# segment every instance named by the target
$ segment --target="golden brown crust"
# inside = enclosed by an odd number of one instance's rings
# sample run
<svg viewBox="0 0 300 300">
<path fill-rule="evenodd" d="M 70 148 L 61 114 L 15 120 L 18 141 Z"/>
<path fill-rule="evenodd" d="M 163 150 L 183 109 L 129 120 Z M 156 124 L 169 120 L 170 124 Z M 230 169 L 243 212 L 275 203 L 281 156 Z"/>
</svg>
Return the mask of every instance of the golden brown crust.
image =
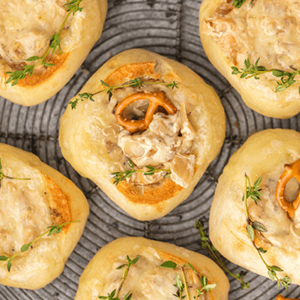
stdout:
<svg viewBox="0 0 300 300">
<path fill-rule="evenodd" d="M 115 86 L 120 85 L 124 82 L 124 78 L 131 80 L 142 77 L 146 76 L 157 79 L 162 75 L 160 74 L 155 72 L 155 63 L 150 61 L 151 62 L 135 63 L 129 64 L 120 67 L 106 77 L 105 81 L 108 85 Z M 105 86 L 101 85 L 102 89 Z"/>
<path fill-rule="evenodd" d="M 31 76 L 27 75 L 25 78 L 19 81 L 18 85 L 24 87 L 30 87 L 35 86 L 41 84 L 56 73 L 60 68 L 62 68 L 69 55 L 69 53 L 63 53 L 60 55 L 49 59 L 48 63 L 54 64 L 55 66 L 48 67 L 42 74 L 36 75 L 38 74 L 34 74 Z"/>
<path fill-rule="evenodd" d="M 47 192 L 51 194 L 50 195 L 51 203 L 49 203 L 53 220 L 55 221 L 55 224 L 60 224 L 69 222 L 74 221 L 72 218 L 72 213 L 70 205 L 71 200 L 68 195 L 66 195 L 52 178 L 47 175 L 44 175 L 44 180 L 46 184 L 47 190 Z M 69 225 L 63 228 L 66 230 L 71 226 Z"/>
<path fill-rule="evenodd" d="M 175 183 L 171 179 L 166 179 L 161 186 L 151 187 L 146 186 L 143 192 L 138 191 L 136 186 L 132 183 L 123 181 L 118 184 L 117 189 L 129 200 L 134 203 L 146 204 L 153 205 L 157 205 L 173 197 L 180 192 L 183 188 Z"/>
<path fill-rule="evenodd" d="M 280 295 L 278 295 L 276 299 L 277 300 L 298 300 L 300 299 L 292 298 L 286 298 Z"/>
</svg>

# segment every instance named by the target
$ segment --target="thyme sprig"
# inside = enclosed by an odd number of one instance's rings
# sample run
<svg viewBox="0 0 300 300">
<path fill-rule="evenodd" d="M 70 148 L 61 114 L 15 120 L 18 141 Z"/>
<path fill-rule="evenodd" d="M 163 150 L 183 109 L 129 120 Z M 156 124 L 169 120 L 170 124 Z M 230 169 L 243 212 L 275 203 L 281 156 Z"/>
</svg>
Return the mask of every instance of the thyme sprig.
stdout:
<svg viewBox="0 0 300 300">
<path fill-rule="evenodd" d="M 12 260 L 16 257 L 20 255 L 22 253 L 26 252 L 33 247 L 34 244 L 39 240 L 46 235 L 49 237 L 53 235 L 54 234 L 58 234 L 62 231 L 63 227 L 69 224 L 81 222 L 79 221 L 71 221 L 73 222 L 68 222 L 53 226 L 49 226 L 47 231 L 46 231 L 40 235 L 35 239 L 31 242 L 27 244 L 24 244 L 18 252 L 11 256 L 0 256 L 0 261 L 7 261 L 7 269 L 9 273 L 11 270 L 12 264 Z"/>
<path fill-rule="evenodd" d="M 108 293 L 108 296 L 98 296 L 99 299 L 118 300 L 120 300 L 120 293 L 124 283 L 127 278 L 130 267 L 135 264 L 139 261 L 140 256 L 136 256 L 133 260 L 130 259 L 128 255 L 126 256 L 127 262 L 127 264 L 120 265 L 117 269 L 118 270 L 125 268 L 123 274 L 119 287 L 119 288 L 114 290 L 110 293 Z M 124 296 L 124 300 L 130 300 L 132 296 L 132 294 L 133 293 L 129 292 Z"/>
<path fill-rule="evenodd" d="M 131 169 L 123 172 L 117 172 L 111 173 L 112 178 L 114 178 L 113 184 L 117 185 L 122 181 L 130 177 L 135 173 L 141 173 L 145 176 L 150 176 L 155 174 L 153 173 L 163 172 L 167 172 L 167 173 L 164 177 L 166 178 L 171 176 L 171 170 L 169 169 L 158 169 L 152 166 L 146 166 L 147 170 L 135 169 L 135 166 L 132 160 L 128 158 L 128 164 Z"/>
<path fill-rule="evenodd" d="M 286 90 L 299 80 L 295 80 L 295 76 L 300 75 L 300 70 L 294 69 L 293 68 L 294 72 L 289 72 L 276 69 L 267 69 L 263 66 L 258 65 L 260 59 L 259 57 L 253 65 L 248 58 L 244 63 L 245 67 L 245 68 L 238 69 L 238 68 L 234 66 L 230 67 L 232 68 L 232 74 L 235 75 L 240 75 L 240 78 L 243 78 L 248 79 L 253 78 L 257 80 L 259 80 L 261 75 L 268 73 L 272 73 L 272 75 L 278 78 L 280 78 L 280 81 L 277 81 L 277 85 L 275 91 L 276 93 L 282 91 Z M 299 94 L 300 92 L 300 86 L 299 88 Z"/>
<path fill-rule="evenodd" d="M 24 79 L 27 75 L 32 76 L 34 69 L 40 66 L 44 67 L 44 68 L 48 67 L 55 66 L 54 64 L 46 62 L 46 59 L 52 50 L 53 55 L 57 49 L 60 55 L 62 53 L 61 44 L 61 33 L 67 21 L 71 14 L 75 14 L 78 11 L 82 11 L 84 7 L 80 7 L 80 3 L 84 0 L 72 0 L 64 5 L 68 13 L 65 18 L 58 32 L 51 37 L 49 47 L 45 54 L 41 57 L 37 56 L 33 56 L 25 60 L 27 62 L 35 62 L 34 64 L 30 64 L 23 66 L 23 69 L 12 72 L 7 72 L 9 77 L 6 83 L 11 83 L 12 87 L 18 84 L 19 80 Z"/>
<path fill-rule="evenodd" d="M 69 104 L 70 104 L 72 109 L 76 108 L 79 101 L 81 101 L 88 100 L 93 102 L 95 101 L 93 97 L 98 94 L 105 92 L 110 95 L 112 94 L 112 91 L 123 88 L 128 87 L 135 87 L 141 89 L 145 84 L 156 85 L 163 85 L 170 88 L 175 89 L 173 88 L 178 88 L 178 84 L 174 81 L 172 83 L 168 83 L 160 81 L 144 81 L 139 78 L 135 78 L 135 79 L 129 81 L 129 83 L 117 86 L 111 86 L 106 83 L 102 80 L 100 80 L 101 84 L 106 87 L 105 88 L 98 91 L 99 92 L 93 93 L 87 93 L 89 92 L 78 94 L 79 98 L 77 98 L 73 101 L 70 101 Z"/>
<path fill-rule="evenodd" d="M 268 270 L 268 275 L 272 281 L 277 281 L 278 286 L 282 286 L 287 289 L 292 282 L 288 276 L 281 278 L 278 277 L 277 272 L 283 272 L 283 270 L 276 266 L 272 266 L 267 263 L 262 254 L 268 251 L 258 246 L 255 244 L 255 231 L 260 232 L 266 232 L 267 228 L 262 224 L 258 222 L 252 222 L 249 212 L 248 202 L 249 198 L 253 200 L 256 205 L 260 201 L 262 196 L 261 191 L 260 184 L 262 180 L 262 177 L 258 178 L 252 187 L 250 179 L 245 173 L 245 190 L 242 201 L 244 200 L 247 219 L 247 230 L 249 237 L 259 256 Z"/>
<path fill-rule="evenodd" d="M 233 6 L 237 8 L 239 8 L 247 1 L 245 0 L 234 0 L 233 2 Z M 253 1 L 255 0 L 251 0 L 251 4 L 253 7 Z"/>
<path fill-rule="evenodd" d="M 21 180 L 25 181 L 27 180 L 31 180 L 31 178 L 23 178 L 11 177 L 4 174 L 2 168 L 1 157 L 0 159 L 0 187 L 1 189 L 1 184 L 2 180 L 6 178 L 6 179 L 15 180 Z"/>
<path fill-rule="evenodd" d="M 196 270 L 189 262 L 184 264 L 183 266 L 178 266 L 175 262 L 171 261 L 167 261 L 163 263 L 162 262 L 161 267 L 162 267 L 170 269 L 180 269 L 180 270 L 182 274 L 182 280 L 180 275 L 178 274 L 176 277 L 174 286 L 178 288 L 177 292 L 173 295 L 180 300 L 187 298 L 187 300 L 191 300 L 191 296 L 190 295 L 185 272 L 185 267 L 188 267 L 192 269 L 197 276 L 199 276 L 199 274 Z M 200 278 L 201 288 L 202 289 L 197 289 L 197 296 L 194 297 L 194 299 L 198 299 L 201 295 L 203 295 L 216 287 L 216 284 L 208 284 L 207 279 L 207 277 L 202 275 Z M 185 291 L 185 295 L 183 295 L 184 290 Z"/>
<path fill-rule="evenodd" d="M 240 282 L 242 290 L 251 288 L 249 282 L 245 282 L 244 280 L 245 272 L 236 273 L 236 274 L 232 273 L 226 266 L 223 260 L 221 255 L 218 251 L 212 244 L 209 238 L 206 234 L 204 230 L 203 226 L 200 220 L 198 220 L 195 225 L 195 228 L 199 231 L 200 235 L 201 243 L 202 248 L 208 250 L 211 257 L 218 265 L 221 268 L 227 273 Z"/>
</svg>

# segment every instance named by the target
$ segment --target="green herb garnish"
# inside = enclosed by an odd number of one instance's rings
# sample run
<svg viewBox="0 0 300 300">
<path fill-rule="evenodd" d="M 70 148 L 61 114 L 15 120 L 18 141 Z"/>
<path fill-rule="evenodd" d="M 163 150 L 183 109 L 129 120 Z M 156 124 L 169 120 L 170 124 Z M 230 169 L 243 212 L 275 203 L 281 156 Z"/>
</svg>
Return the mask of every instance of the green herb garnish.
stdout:
<svg viewBox="0 0 300 300">
<path fill-rule="evenodd" d="M 214 289 L 216 286 L 216 284 L 208 284 L 207 281 L 207 277 L 205 276 L 201 276 L 200 280 L 202 287 L 201 289 L 197 289 L 197 296 L 193 298 L 196 299 L 200 297 L 200 295 L 203 295 L 209 291 Z"/>
<path fill-rule="evenodd" d="M 125 268 L 123 274 L 119 287 L 116 291 L 116 289 L 114 290 L 110 293 L 108 293 L 108 296 L 98 296 L 99 299 L 118 300 L 122 300 L 118 297 L 120 297 L 120 293 L 124 283 L 126 279 L 131 266 L 135 264 L 139 261 L 140 256 L 138 256 L 132 260 L 130 259 L 128 255 L 126 257 L 127 260 L 127 264 L 119 265 L 121 266 L 117 267 L 118 270 L 121 269 Z M 124 297 L 124 300 L 130 300 L 132 296 L 132 293 L 128 292 Z"/>
<path fill-rule="evenodd" d="M 68 13 L 65 18 L 58 32 L 51 37 L 49 47 L 45 54 L 41 57 L 37 56 L 33 56 L 25 60 L 27 62 L 36 62 L 32 65 L 30 64 L 24 66 L 22 70 L 18 70 L 14 72 L 7 72 L 6 74 L 10 75 L 6 83 L 11 83 L 12 87 L 18 84 L 19 80 L 24 79 L 27 75 L 32 76 L 33 74 L 33 70 L 39 66 L 46 67 L 54 66 L 54 64 L 46 62 L 46 57 L 50 54 L 51 50 L 53 55 L 57 49 L 60 55 L 62 53 L 61 46 L 61 33 L 70 15 L 73 14 L 73 15 L 78 11 L 82 11 L 84 7 L 80 7 L 80 3 L 84 0 L 72 0 L 64 5 Z"/>
<path fill-rule="evenodd" d="M 211 257 L 218 265 L 221 268 L 227 273 L 237 280 L 241 283 L 241 289 L 247 289 L 251 288 L 249 282 L 245 282 L 244 280 L 245 272 L 241 272 L 236 274 L 232 273 L 226 266 L 223 260 L 221 255 L 218 251 L 212 244 L 209 238 L 204 231 L 203 226 L 200 220 L 198 220 L 195 225 L 195 228 L 199 231 L 200 235 L 201 243 L 202 248 L 208 250 Z"/>
<path fill-rule="evenodd" d="M 138 78 L 129 81 L 129 83 L 118 86 L 111 86 L 106 83 L 102 80 L 100 81 L 103 86 L 107 87 L 95 93 L 87 93 L 78 94 L 79 98 L 77 98 L 73 101 L 70 101 L 69 104 L 70 104 L 72 109 L 76 108 L 79 101 L 81 101 L 88 100 L 93 102 L 95 101 L 93 97 L 98 94 L 105 92 L 107 92 L 107 94 L 111 95 L 113 90 L 115 90 L 127 87 L 135 87 L 140 89 L 142 88 L 144 84 L 163 85 L 170 88 L 175 89 L 173 88 L 178 88 L 178 84 L 174 81 L 171 83 L 167 83 L 160 81 L 144 81 Z"/>
<path fill-rule="evenodd" d="M 6 178 L 6 179 L 15 180 L 32 180 L 29 178 L 23 178 L 11 177 L 4 174 L 2 168 L 1 157 L 0 160 L 0 187 L 1 189 L 1 184 L 2 180 Z"/>
<path fill-rule="evenodd" d="M 261 75 L 268 73 L 272 73 L 272 75 L 278 78 L 280 78 L 280 81 L 277 81 L 277 85 L 275 91 L 276 93 L 282 91 L 283 91 L 290 87 L 299 80 L 295 80 L 296 75 L 300 75 L 300 71 L 294 68 L 294 72 L 289 72 L 283 71 L 276 69 L 267 69 L 263 66 L 259 66 L 258 64 L 260 59 L 256 59 L 258 60 L 253 64 L 251 64 L 250 59 L 248 59 L 244 61 L 245 68 L 238 69 L 237 67 L 233 66 L 232 69 L 232 74 L 235 75 L 240 75 L 240 78 L 244 78 L 246 79 L 253 78 L 257 80 L 259 80 Z M 299 94 L 300 92 L 300 87 L 299 89 Z"/>
<path fill-rule="evenodd" d="M 234 0 L 233 2 L 233 6 L 237 8 L 239 8 L 247 1 L 245 0 Z M 255 0 L 251 0 L 251 4 L 253 7 L 253 1 Z"/>
<path fill-rule="evenodd" d="M 265 260 L 262 254 L 268 251 L 264 249 L 256 246 L 255 241 L 255 231 L 262 232 L 266 232 L 267 228 L 262 224 L 258 222 L 253 222 L 250 218 L 249 210 L 248 205 L 248 198 L 252 199 L 256 204 L 259 202 L 262 195 L 261 192 L 260 184 L 262 180 L 262 177 L 258 178 L 255 182 L 253 186 L 251 184 L 250 179 L 245 173 L 245 192 L 242 199 L 245 203 L 245 207 L 247 219 L 247 231 L 253 245 L 257 251 L 259 256 L 268 270 L 268 275 L 272 281 L 277 281 L 278 286 L 282 285 L 286 290 L 292 282 L 288 276 L 281 278 L 278 277 L 277 272 L 284 272 L 280 267 L 274 266 L 269 265 Z"/>
<path fill-rule="evenodd" d="M 155 167 L 151 166 L 146 166 L 146 167 L 148 170 L 135 169 L 135 166 L 131 159 L 128 159 L 128 164 L 131 169 L 123 172 L 117 172 L 111 173 L 112 178 L 114 178 L 114 180 L 113 184 L 118 185 L 119 183 L 127 178 L 131 177 L 134 173 L 143 173 L 144 176 L 150 176 L 155 174 L 153 173 L 163 172 L 167 172 L 167 173 L 164 177 L 166 178 L 171 176 L 171 170 L 169 169 L 156 169 Z"/>
<path fill-rule="evenodd" d="M 161 267 L 162 267 L 170 269 L 177 269 L 181 270 L 182 276 L 182 280 L 180 275 L 178 274 L 176 277 L 174 286 L 178 289 L 176 293 L 177 294 L 174 294 L 175 297 L 181 300 L 185 298 L 187 298 L 187 300 L 191 300 L 189 289 L 186 278 L 186 276 L 184 268 L 187 267 L 191 268 L 198 277 L 200 275 L 199 274 L 193 266 L 189 263 L 187 263 L 182 266 L 178 266 L 175 262 L 171 261 L 167 261 L 163 263 L 162 262 Z M 207 284 L 207 278 L 206 276 L 202 276 L 201 275 L 200 280 L 202 286 L 201 289 L 197 289 L 197 296 L 193 298 L 195 299 L 199 299 L 200 295 L 203 295 L 216 287 L 216 284 Z M 185 291 L 185 295 L 183 295 L 184 290 Z"/>
<path fill-rule="evenodd" d="M 63 227 L 69 224 L 76 223 L 77 223 L 81 221 L 74 221 L 70 222 L 64 223 L 54 226 L 52 226 L 46 227 L 49 229 L 31 242 L 29 244 L 25 244 L 22 246 L 20 251 L 9 257 L 10 256 L 0 256 L 0 261 L 7 261 L 7 268 L 8 272 L 10 272 L 12 265 L 12 261 L 14 258 L 22 253 L 26 252 L 30 249 L 32 248 L 33 244 L 34 244 L 44 236 L 47 235 L 48 237 L 53 235 L 54 234 L 58 234 L 62 231 Z"/>
</svg>

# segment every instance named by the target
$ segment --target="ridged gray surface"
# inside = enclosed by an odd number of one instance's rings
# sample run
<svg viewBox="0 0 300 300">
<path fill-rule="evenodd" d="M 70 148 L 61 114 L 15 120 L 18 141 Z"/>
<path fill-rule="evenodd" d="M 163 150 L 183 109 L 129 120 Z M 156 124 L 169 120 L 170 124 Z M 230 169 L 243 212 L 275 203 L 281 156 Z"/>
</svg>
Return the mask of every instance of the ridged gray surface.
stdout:
<svg viewBox="0 0 300 300">
<path fill-rule="evenodd" d="M 240 147 L 250 134 L 268 128 L 290 128 L 300 130 L 300 116 L 285 121 L 263 117 L 246 107 L 240 97 L 224 78 L 219 74 L 209 62 L 203 50 L 198 33 L 198 13 L 201 0 L 109 0 L 109 10 L 103 34 L 81 68 L 61 91 L 45 103 L 31 108 L 22 107 L 0 98 L 0 142 L 12 145 L 34 153 L 44 162 L 58 170 L 73 181 L 85 194 L 92 208 L 84 234 L 67 263 L 63 274 L 46 287 L 36 291 L 31 291 L 0 286 L 0 300 L 65 300 L 74 299 L 79 278 L 84 268 L 99 249 L 116 238 L 124 236 L 141 236 L 157 240 L 169 242 L 201 253 L 198 233 L 193 226 L 197 219 L 207 220 L 211 203 L 218 178 L 233 152 Z M 216 89 L 226 110 L 227 122 L 227 131 L 225 143 L 218 157 L 210 166 L 190 197 L 166 217 L 150 222 L 139 222 L 129 216 L 108 199 L 105 194 L 90 181 L 79 176 L 63 158 L 58 143 L 59 120 L 70 98 L 74 96 L 94 72 L 113 55 L 130 48 L 143 48 L 182 62 L 198 73 L 205 81 Z M 251 283 L 251 289 L 241 291 L 238 283 L 230 278 L 231 285 L 230 300 L 246 299 L 275 300 L 278 293 L 294 298 L 300 296 L 300 287 L 292 286 L 286 292 L 267 279 L 248 272 L 245 278 Z M 238 272 L 242 269 L 228 262 L 228 268 L 234 272 Z"/>
</svg>

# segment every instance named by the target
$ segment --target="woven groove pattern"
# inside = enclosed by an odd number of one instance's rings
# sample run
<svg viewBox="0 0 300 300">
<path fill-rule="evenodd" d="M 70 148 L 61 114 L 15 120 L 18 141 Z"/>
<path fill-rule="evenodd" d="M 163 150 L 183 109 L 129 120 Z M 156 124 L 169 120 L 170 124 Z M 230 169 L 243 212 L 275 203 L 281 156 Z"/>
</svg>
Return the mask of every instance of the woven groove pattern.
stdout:
<svg viewBox="0 0 300 300">
<path fill-rule="evenodd" d="M 17 105 L 0 98 L 0 142 L 12 145 L 34 153 L 44 162 L 58 170 L 73 181 L 85 194 L 89 201 L 91 212 L 82 238 L 67 263 L 63 274 L 46 287 L 36 291 L 31 291 L 0 286 L 0 300 L 69 300 L 74 299 L 79 278 L 84 268 L 101 247 L 119 237 L 126 236 L 140 236 L 173 243 L 201 253 L 198 232 L 193 228 L 195 221 L 199 218 L 207 222 L 209 211 L 217 181 L 230 157 L 252 133 L 268 128 L 291 128 L 300 131 L 300 117 L 295 117 L 288 120 L 280 120 L 264 117 L 252 111 L 246 107 L 240 97 L 224 78 L 220 75 L 208 61 L 201 44 L 198 32 L 198 11 L 202 0 L 109 0 L 109 10 L 103 34 L 80 69 L 60 92 L 45 103 L 38 106 L 28 108 Z M 227 129 L 225 142 L 219 155 L 210 166 L 190 197 L 166 217 L 150 222 L 140 222 L 130 217 L 118 207 L 92 182 L 79 176 L 63 158 L 58 143 L 59 120 L 64 111 L 69 99 L 75 95 L 95 71 L 113 55 L 130 48 L 143 48 L 182 62 L 200 75 L 209 84 L 213 86 L 219 95 L 226 111 Z M 231 285 L 230 300 L 246 299 L 273 300 L 279 292 L 290 298 L 300 297 L 300 287 L 293 286 L 286 292 L 267 279 L 248 272 L 246 278 L 251 284 L 251 290 L 241 291 L 238 282 L 230 278 Z M 228 268 L 236 273 L 242 269 L 228 261 Z"/>
</svg>

